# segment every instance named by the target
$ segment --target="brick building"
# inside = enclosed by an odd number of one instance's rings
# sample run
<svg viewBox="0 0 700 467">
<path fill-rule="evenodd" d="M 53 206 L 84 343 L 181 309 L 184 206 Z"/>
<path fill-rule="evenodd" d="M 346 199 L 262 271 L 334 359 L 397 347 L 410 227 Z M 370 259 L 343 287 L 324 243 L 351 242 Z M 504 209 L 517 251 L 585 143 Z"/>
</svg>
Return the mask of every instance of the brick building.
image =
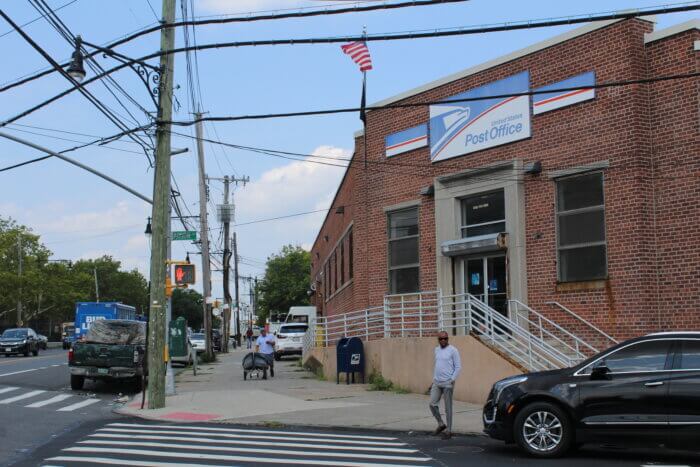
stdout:
<svg viewBox="0 0 700 467">
<path fill-rule="evenodd" d="M 509 300 L 516 300 L 558 320 L 567 319 L 558 303 L 620 339 L 658 329 L 700 329 L 700 140 L 700 80 L 696 77 L 588 89 L 590 85 L 700 72 L 700 21 L 695 20 L 656 32 L 650 19 L 631 19 L 590 24 L 375 104 L 384 108 L 367 112 L 366 134 L 356 133 L 354 156 L 312 249 L 313 301 L 326 317 L 382 304 L 384 295 L 440 289 L 446 294 L 471 293 L 507 316 Z"/>
</svg>

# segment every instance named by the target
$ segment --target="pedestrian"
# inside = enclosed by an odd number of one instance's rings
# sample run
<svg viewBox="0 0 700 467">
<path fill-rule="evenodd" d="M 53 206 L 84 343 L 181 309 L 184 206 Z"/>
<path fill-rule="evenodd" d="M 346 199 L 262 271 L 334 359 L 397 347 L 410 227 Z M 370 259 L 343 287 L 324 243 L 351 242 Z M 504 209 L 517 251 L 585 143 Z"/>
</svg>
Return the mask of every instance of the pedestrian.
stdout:
<svg viewBox="0 0 700 467">
<path fill-rule="evenodd" d="M 274 378 L 274 355 L 275 337 L 272 335 L 268 335 L 264 328 L 260 330 L 260 335 L 256 341 L 255 352 L 259 352 L 263 354 L 268 361 L 270 369 L 270 376 Z M 265 377 L 262 379 L 266 379 Z"/>
<path fill-rule="evenodd" d="M 247 349 L 251 349 L 252 348 L 253 336 L 253 332 L 251 328 L 249 327 L 246 332 Z"/>
<path fill-rule="evenodd" d="M 438 423 L 438 427 L 433 434 L 436 435 L 442 434 L 442 439 L 450 439 L 452 435 L 453 410 L 452 403 L 454 385 L 461 369 L 461 364 L 458 350 L 453 346 L 449 344 L 449 338 L 447 333 L 443 331 L 438 334 L 438 341 L 439 345 L 434 349 L 434 374 L 433 381 L 430 392 L 430 410 Z M 444 399 L 444 403 L 446 419 L 447 424 L 444 423 L 440 413 L 439 404 L 441 398 Z"/>
</svg>

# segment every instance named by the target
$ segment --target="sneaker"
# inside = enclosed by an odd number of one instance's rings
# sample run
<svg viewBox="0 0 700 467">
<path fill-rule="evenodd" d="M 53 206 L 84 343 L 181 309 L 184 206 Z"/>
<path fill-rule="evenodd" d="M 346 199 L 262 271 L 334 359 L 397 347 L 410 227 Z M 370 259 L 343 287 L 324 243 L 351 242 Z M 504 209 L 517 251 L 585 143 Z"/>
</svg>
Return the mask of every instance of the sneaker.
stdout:
<svg viewBox="0 0 700 467">
<path fill-rule="evenodd" d="M 447 440 L 451 439 L 452 435 L 453 434 L 449 431 L 444 431 L 441 436 L 443 440 Z"/>
<path fill-rule="evenodd" d="M 442 433 L 447 428 L 446 425 L 439 425 L 435 431 L 433 433 L 434 436 L 436 436 Z"/>
</svg>

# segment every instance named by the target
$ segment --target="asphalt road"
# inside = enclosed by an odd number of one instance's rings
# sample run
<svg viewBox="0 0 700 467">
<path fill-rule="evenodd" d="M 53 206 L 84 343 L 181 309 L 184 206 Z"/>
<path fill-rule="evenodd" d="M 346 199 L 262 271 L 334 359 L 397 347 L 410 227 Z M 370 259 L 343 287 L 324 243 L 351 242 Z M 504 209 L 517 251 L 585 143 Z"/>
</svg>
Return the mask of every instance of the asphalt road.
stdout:
<svg viewBox="0 0 700 467">
<path fill-rule="evenodd" d="M 685 466 L 700 465 L 700 457 L 682 453 L 612 449 L 599 447 L 585 448 L 566 458 L 544 461 L 526 457 L 514 448 L 481 436 L 457 436 L 447 442 L 425 434 L 378 431 L 310 428 L 302 427 L 262 427 L 209 423 L 168 423 L 122 418 L 118 420 L 89 422 L 43 446 L 16 467 L 45 466 L 119 465 L 148 466 L 221 466 L 225 465 L 252 466 L 291 465 L 398 466 L 510 466 L 514 465 L 588 467 L 592 465 L 608 466 Z"/>
<path fill-rule="evenodd" d="M 67 363 L 67 350 L 51 349 L 39 353 L 38 357 L 28 356 L 0 357 L 0 466 L 9 465 L 25 457 L 40 446 L 88 422 L 98 420 L 102 421 L 116 418 L 111 412 L 114 405 L 113 401 L 119 392 L 128 393 L 129 385 L 112 386 L 102 383 L 87 382 L 84 391 L 71 391 L 70 386 L 70 378 Z"/>
</svg>

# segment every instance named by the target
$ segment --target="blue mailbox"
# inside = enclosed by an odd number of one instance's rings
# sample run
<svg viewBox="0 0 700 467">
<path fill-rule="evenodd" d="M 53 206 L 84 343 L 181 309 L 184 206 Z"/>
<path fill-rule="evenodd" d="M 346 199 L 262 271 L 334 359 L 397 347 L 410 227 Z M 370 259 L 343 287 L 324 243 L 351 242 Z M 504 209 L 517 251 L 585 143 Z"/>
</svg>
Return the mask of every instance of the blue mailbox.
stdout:
<svg viewBox="0 0 700 467">
<path fill-rule="evenodd" d="M 336 347 L 337 367 L 337 384 L 339 384 L 340 378 L 340 373 L 346 373 L 346 384 L 349 384 L 351 378 L 353 385 L 355 382 L 355 373 L 362 373 L 362 384 L 365 380 L 365 360 L 362 340 L 357 337 L 346 337 L 339 340 Z"/>
</svg>

